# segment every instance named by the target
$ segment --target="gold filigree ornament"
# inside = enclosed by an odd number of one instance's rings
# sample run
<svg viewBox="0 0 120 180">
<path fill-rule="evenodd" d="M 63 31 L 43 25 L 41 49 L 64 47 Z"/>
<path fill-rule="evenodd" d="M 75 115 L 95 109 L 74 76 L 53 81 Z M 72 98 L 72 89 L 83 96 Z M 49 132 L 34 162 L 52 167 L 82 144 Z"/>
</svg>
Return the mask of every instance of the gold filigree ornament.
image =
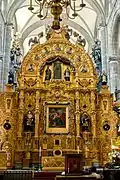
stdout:
<svg viewBox="0 0 120 180">
<path fill-rule="evenodd" d="M 85 79 L 78 79 L 79 86 L 80 84 L 82 87 L 86 87 L 90 84 L 89 80 Z"/>
<path fill-rule="evenodd" d="M 120 137 L 117 137 L 117 139 L 115 143 L 116 146 L 119 146 L 120 149 Z"/>
<path fill-rule="evenodd" d="M 25 83 L 29 86 L 30 86 L 30 87 L 35 85 L 37 83 L 37 79 L 29 78 L 30 79 L 25 79 Z"/>
</svg>

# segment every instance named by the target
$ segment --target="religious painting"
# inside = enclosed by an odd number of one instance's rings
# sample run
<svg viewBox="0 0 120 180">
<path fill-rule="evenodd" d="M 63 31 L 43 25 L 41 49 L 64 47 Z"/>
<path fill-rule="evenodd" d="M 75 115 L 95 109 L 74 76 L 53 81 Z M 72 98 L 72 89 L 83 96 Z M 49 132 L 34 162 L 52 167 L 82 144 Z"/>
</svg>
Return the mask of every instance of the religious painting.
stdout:
<svg viewBox="0 0 120 180">
<path fill-rule="evenodd" d="M 49 102 L 46 106 L 46 132 L 49 133 L 67 133 L 68 131 L 68 105 L 66 104 L 49 104 Z"/>
<path fill-rule="evenodd" d="M 58 80 L 62 78 L 62 73 L 61 70 L 62 72 L 61 66 L 61 62 L 60 61 L 56 61 L 55 63 L 54 61 L 54 79 Z"/>
</svg>

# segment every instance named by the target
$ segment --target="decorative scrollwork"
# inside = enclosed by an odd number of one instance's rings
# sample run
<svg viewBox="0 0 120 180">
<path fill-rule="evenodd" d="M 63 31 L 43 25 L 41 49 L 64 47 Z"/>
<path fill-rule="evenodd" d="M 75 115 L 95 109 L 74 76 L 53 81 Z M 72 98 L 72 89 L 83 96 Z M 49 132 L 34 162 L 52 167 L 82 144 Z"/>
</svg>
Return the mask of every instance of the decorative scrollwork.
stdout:
<svg viewBox="0 0 120 180">
<path fill-rule="evenodd" d="M 37 83 L 37 79 L 29 78 L 30 79 L 25 79 L 25 83 L 29 86 L 33 86 Z"/>
</svg>

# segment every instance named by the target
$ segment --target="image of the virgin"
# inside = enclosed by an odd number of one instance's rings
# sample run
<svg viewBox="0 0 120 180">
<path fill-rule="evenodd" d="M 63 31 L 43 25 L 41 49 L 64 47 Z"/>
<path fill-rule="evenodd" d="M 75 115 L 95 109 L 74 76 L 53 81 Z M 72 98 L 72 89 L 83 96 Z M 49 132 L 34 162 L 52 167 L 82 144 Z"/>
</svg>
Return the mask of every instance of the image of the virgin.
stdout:
<svg viewBox="0 0 120 180">
<path fill-rule="evenodd" d="M 58 108 L 59 109 L 54 108 L 56 109 L 51 109 L 49 113 L 49 126 L 52 127 L 64 127 L 65 125 L 65 113 L 63 107 L 62 109 Z"/>
<path fill-rule="evenodd" d="M 56 61 L 55 63 L 54 61 L 54 79 L 61 79 L 61 62 L 60 61 Z"/>
</svg>

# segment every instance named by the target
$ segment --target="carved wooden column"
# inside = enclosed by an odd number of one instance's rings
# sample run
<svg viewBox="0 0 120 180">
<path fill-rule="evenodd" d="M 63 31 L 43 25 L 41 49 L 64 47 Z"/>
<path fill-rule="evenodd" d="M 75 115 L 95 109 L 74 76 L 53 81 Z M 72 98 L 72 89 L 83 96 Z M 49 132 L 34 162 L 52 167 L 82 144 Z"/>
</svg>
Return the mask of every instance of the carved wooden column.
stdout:
<svg viewBox="0 0 120 180">
<path fill-rule="evenodd" d="M 80 107 L 79 102 L 80 104 L 79 100 L 80 96 L 79 98 L 79 90 L 76 90 L 75 94 L 76 102 L 76 113 L 75 111 L 76 117 L 76 134 L 78 138 L 80 135 L 80 116 L 79 105 Z"/>
<path fill-rule="evenodd" d="M 18 136 L 21 137 L 22 130 L 22 126 L 24 115 L 23 117 L 24 109 L 24 90 L 20 90 L 19 101 L 19 123 Z"/>
<path fill-rule="evenodd" d="M 119 70 L 119 63 L 117 55 L 115 56 L 113 56 L 109 57 L 109 64 L 110 70 L 109 68 L 110 73 L 109 76 L 109 80 L 110 84 L 109 82 L 110 86 L 109 84 L 111 92 L 114 93 L 116 88 L 117 88 L 118 91 L 120 89 L 120 85 L 119 76 L 120 75 Z"/>
<path fill-rule="evenodd" d="M 76 136 L 79 137 L 80 135 L 80 110 L 79 112 L 80 104 L 80 97 L 79 90 L 78 77 L 78 69 L 76 69 L 76 88 L 75 93 L 76 107 L 76 113 L 75 111 L 76 117 Z"/>
<path fill-rule="evenodd" d="M 36 92 L 36 104 L 35 117 L 35 137 L 38 137 L 38 133 L 39 121 L 39 105 L 40 93 L 38 89 Z"/>
<path fill-rule="evenodd" d="M 95 103 L 95 92 L 93 91 L 91 91 L 91 111 L 92 109 L 91 115 L 91 119 L 92 127 L 93 137 L 96 137 L 96 113 L 95 108 L 96 110 Z"/>
</svg>

